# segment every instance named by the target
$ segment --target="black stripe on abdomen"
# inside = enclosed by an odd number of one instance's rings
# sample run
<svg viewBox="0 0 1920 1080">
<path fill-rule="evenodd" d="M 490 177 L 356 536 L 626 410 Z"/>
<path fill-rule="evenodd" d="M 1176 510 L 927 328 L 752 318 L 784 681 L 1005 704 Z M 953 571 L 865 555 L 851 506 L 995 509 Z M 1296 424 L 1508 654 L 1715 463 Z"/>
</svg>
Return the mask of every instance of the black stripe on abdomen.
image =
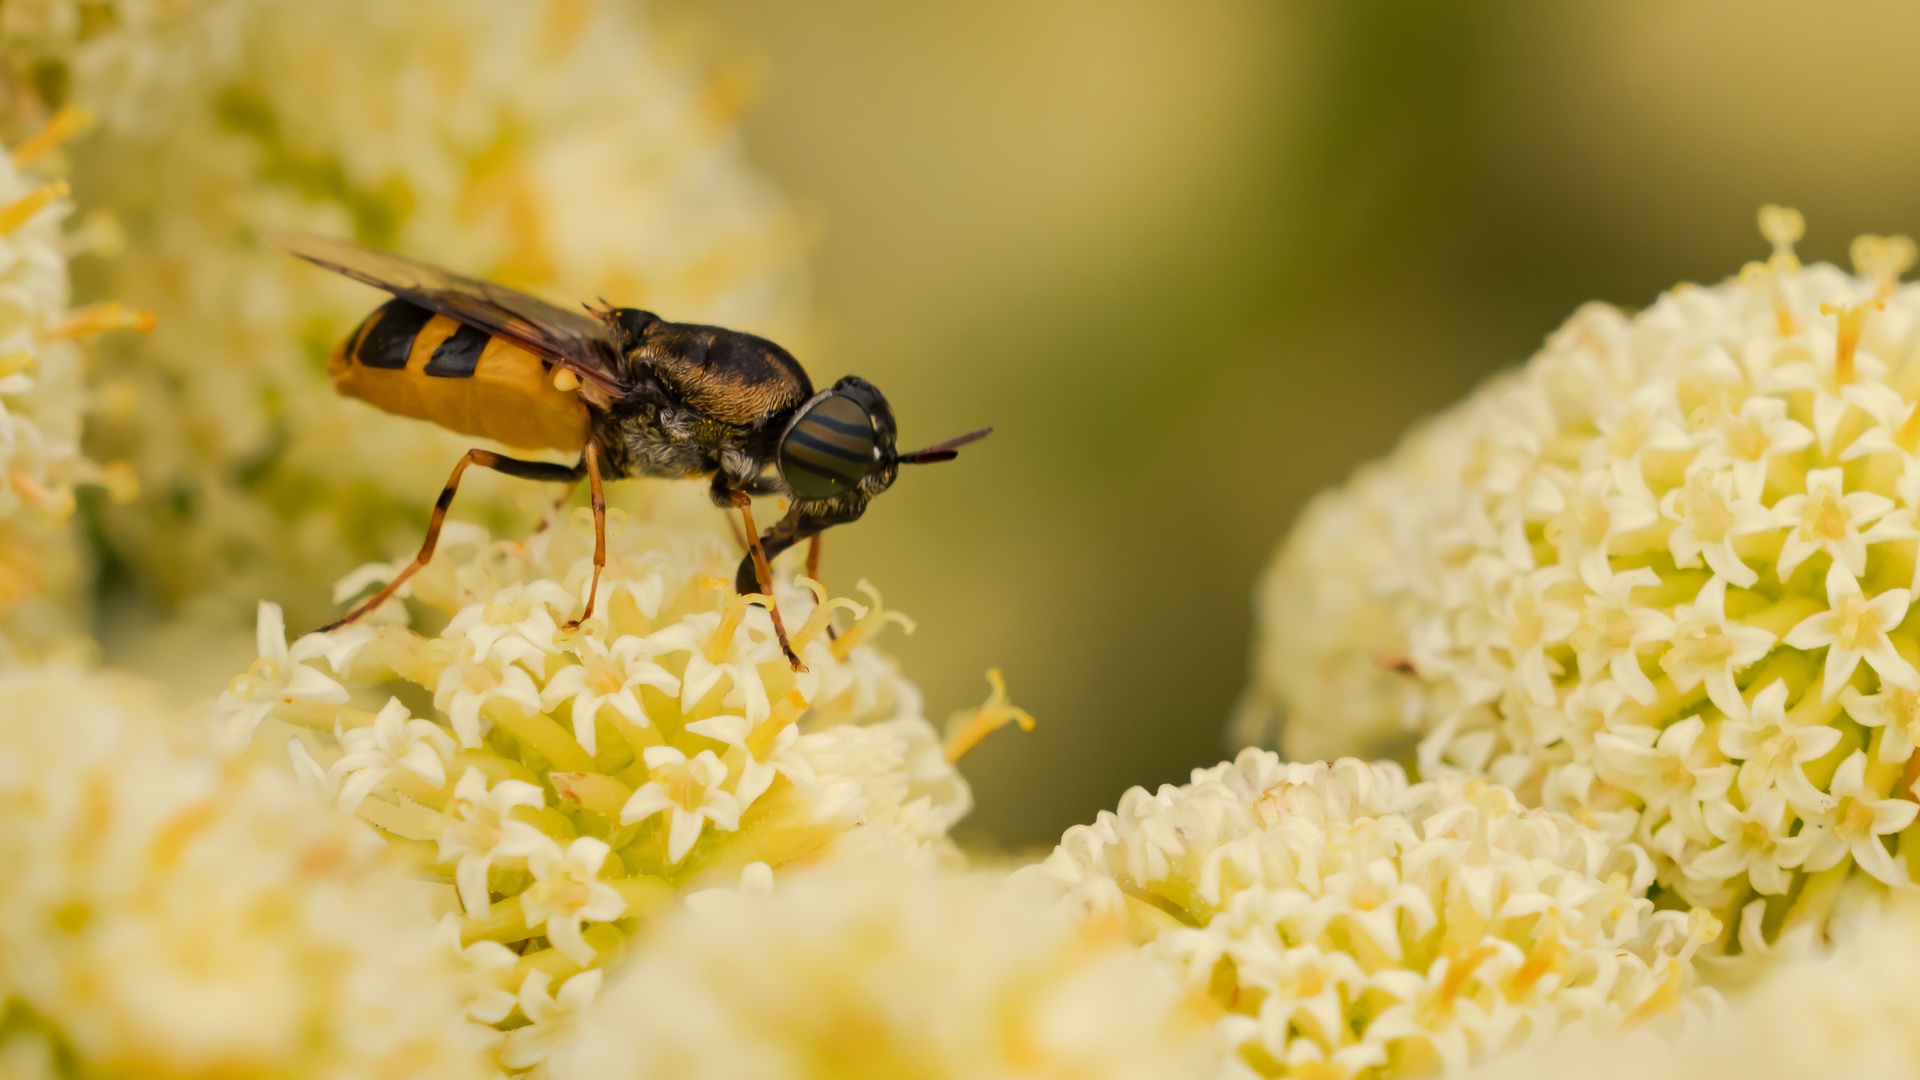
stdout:
<svg viewBox="0 0 1920 1080">
<path fill-rule="evenodd" d="M 404 300 L 395 299 L 382 306 L 370 319 L 371 326 L 364 331 L 353 354 L 354 361 L 369 368 L 402 369 L 407 365 L 417 335 L 434 314 L 428 310 Z"/>
<path fill-rule="evenodd" d="M 480 356 L 491 338 L 491 334 L 470 325 L 463 324 L 436 347 L 423 371 L 427 376 L 462 378 L 471 376 L 475 373 Z"/>
</svg>

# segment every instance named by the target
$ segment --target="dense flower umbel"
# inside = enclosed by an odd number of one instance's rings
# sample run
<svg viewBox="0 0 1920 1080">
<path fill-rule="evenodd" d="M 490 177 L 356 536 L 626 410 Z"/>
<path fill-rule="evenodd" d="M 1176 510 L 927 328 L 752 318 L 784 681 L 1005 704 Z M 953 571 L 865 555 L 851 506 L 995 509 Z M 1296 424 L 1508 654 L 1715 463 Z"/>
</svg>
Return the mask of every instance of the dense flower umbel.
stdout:
<svg viewBox="0 0 1920 1080">
<path fill-rule="evenodd" d="M 568 522 L 553 521 L 525 543 L 492 542 L 474 525 L 450 525 L 437 560 L 409 584 L 415 624 L 439 629 L 426 635 L 397 624 L 404 607 L 395 601 L 360 625 L 286 644 L 277 608 L 262 604 L 260 658 L 220 699 L 232 741 L 286 741 L 298 769 L 449 884 L 454 928 L 481 978 L 475 1016 L 509 1025 L 592 997 L 576 972 L 603 967 L 624 949 L 628 934 L 686 890 L 735 883 L 745 871 L 832 860 L 863 849 L 897 863 L 930 864 L 958 859 L 946 829 L 971 806 L 969 792 L 921 711 L 918 693 L 864 638 L 901 615 L 839 599 L 822 606 L 798 586 L 781 590 L 781 606 L 807 672 L 795 675 L 781 655 L 766 611 L 731 592 L 730 569 L 738 556 L 712 534 L 631 523 L 615 512 L 596 614 L 574 633 L 560 628 L 578 613 L 590 572 L 592 529 L 583 510 Z M 519 1068 L 534 1064 L 545 1041 L 522 1038 L 501 1052 Z M 342 584 L 349 591 L 393 572 L 378 563 Z M 827 630 L 836 611 L 850 617 L 835 639 Z M 983 713 L 1006 713 L 997 696 Z"/>
<path fill-rule="evenodd" d="M 383 857 L 380 844 L 350 820 L 316 801 L 279 769 L 219 758 L 204 742 L 205 719 L 180 717 L 157 707 L 158 686 L 67 668 L 21 667 L 0 675 L 0 944 L 0 1072 L 10 1077 L 97 1077 L 476 1078 L 490 1073 L 463 1014 L 458 968 L 432 931 L 413 884 Z"/>
<path fill-rule="evenodd" d="M 114 293 L 157 310 L 157 333 L 106 356 L 97 445 L 140 462 L 147 498 L 108 516 L 108 539 L 152 596 L 228 627 L 245 621 L 257 596 L 278 596 L 295 626 L 320 622 L 327 608 L 323 586 L 362 561 L 412 550 L 438 487 L 473 440 L 338 397 L 330 390 L 322 357 L 385 297 L 366 287 L 315 269 L 260 241 L 266 231 L 294 226 L 390 248 L 549 296 L 566 308 L 596 298 L 655 309 L 670 318 L 730 325 L 793 342 L 801 291 L 799 230 L 780 195 L 747 165 L 733 126 L 746 87 L 739 68 L 715 65 L 655 35 L 628 0 L 241 0 L 200 5 L 206 19 L 228 24 L 227 51 L 171 60 L 193 78 L 168 90 L 169 109 L 149 127 L 87 145 L 79 193 L 120 212 L 130 243 L 109 279 Z M 474 470 L 461 488 L 461 512 L 500 527 L 536 520 L 546 489 Z"/>
<path fill-rule="evenodd" d="M 116 306 L 81 312 L 69 311 L 68 255 L 84 245 L 62 233 L 61 224 L 70 210 L 65 182 L 25 171 L 45 166 L 58 142 L 84 124 L 84 116 L 72 112 L 0 158 L 0 662 L 39 652 L 77 629 L 78 542 L 71 525 L 75 484 L 104 483 L 119 497 L 134 493 L 133 474 L 124 465 L 105 470 L 81 454 L 82 418 L 88 404 L 77 338 L 140 319 L 122 313 Z"/>
<path fill-rule="evenodd" d="M 554 1080 L 679 1080 L 685 1078 L 913 1077 L 946 1080 L 1134 1080 L 1176 1080 L 1214 1076 L 1205 1004 L 1167 970 L 1129 947 L 1116 922 L 1077 926 L 1058 907 L 985 875 L 910 872 L 858 861 L 785 879 L 768 894 L 750 886 L 703 896 L 695 909 L 661 926 L 580 1023 L 578 1039 L 552 1061 Z"/>
<path fill-rule="evenodd" d="M 1599 834 L 1556 812 L 1522 809 L 1510 793 L 1484 781 L 1460 778 L 1409 785 L 1398 767 L 1358 762 L 1285 764 L 1269 751 L 1247 749 L 1235 761 L 1195 772 L 1188 786 L 1129 790 L 1114 813 L 1069 830 L 1054 853 L 1030 874 L 1064 887 L 1070 903 L 1093 915 L 1123 915 L 1138 940 L 1224 1007 L 1219 1034 L 1232 1049 L 1228 1076 L 1390 1077 L 1457 1069 L 1577 1021 L 1607 1029 L 1692 1018 L 1718 1002 L 1712 992 L 1695 988 L 1690 956 L 1722 928 L 1705 910 L 1655 912 L 1641 894 L 1652 874 L 1647 858 L 1631 846 L 1612 849 Z"/>
<path fill-rule="evenodd" d="M 1266 580 L 1259 682 L 1248 698 L 1249 738 L 1281 707 L 1284 747 L 1296 757 L 1385 752 L 1397 738 L 1418 736 L 1420 769 L 1483 774 L 1655 854 L 1661 887 L 1730 919 L 1759 896 L 1768 929 L 1818 918 L 1850 873 L 1904 885 L 1915 819 L 1913 749 L 1920 730 L 1920 637 L 1912 627 L 1920 498 L 1920 287 L 1897 284 L 1914 251 L 1905 239 L 1856 241 L 1857 275 L 1793 258 L 1799 215 L 1771 207 L 1761 217 L 1775 256 L 1712 288 L 1683 286 L 1632 318 L 1602 304 L 1582 309 L 1533 360 L 1414 433 L 1394 456 L 1313 505 Z"/>
<path fill-rule="evenodd" d="M 1788 960 L 1733 1000 L 1728 1014 L 1692 1032 L 1676 1046 L 1662 1042 L 1581 1036 L 1531 1049 L 1473 1074 L 1476 1080 L 1620 1080 L 1698 1080 L 1703 1077 L 1760 1080 L 1830 1076 L 1861 1080 L 1905 1080 L 1920 1074 L 1920 972 L 1913 959 L 1920 954 L 1920 915 L 1909 902 L 1890 909 L 1869 909 L 1835 920 L 1833 946 Z"/>
</svg>

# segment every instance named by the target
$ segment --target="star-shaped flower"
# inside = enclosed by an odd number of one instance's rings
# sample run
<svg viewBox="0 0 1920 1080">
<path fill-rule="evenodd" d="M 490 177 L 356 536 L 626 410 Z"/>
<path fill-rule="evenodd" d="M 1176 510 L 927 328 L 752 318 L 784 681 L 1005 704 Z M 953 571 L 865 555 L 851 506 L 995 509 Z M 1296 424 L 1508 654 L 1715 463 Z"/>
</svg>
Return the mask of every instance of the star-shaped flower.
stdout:
<svg viewBox="0 0 1920 1080">
<path fill-rule="evenodd" d="M 1764 895 L 1783 895 L 1791 885 L 1793 875 L 1782 865 L 1778 849 L 1794 819 L 1783 800 L 1773 796 L 1739 810 L 1728 800 L 1716 800 L 1703 806 L 1706 827 L 1718 843 L 1700 851 L 1681 863 L 1683 872 L 1692 880 L 1709 883 L 1729 882 L 1744 875 L 1756 891 Z"/>
<path fill-rule="evenodd" d="M 438 858 L 441 863 L 457 859 L 455 882 L 464 910 L 470 918 L 485 915 L 490 907 L 488 876 L 515 807 L 541 808 L 544 804 L 544 794 L 538 786 L 517 780 L 503 780 L 489 788 L 485 774 L 470 766 L 456 785 L 438 841 Z"/>
<path fill-rule="evenodd" d="M 1736 768 L 1720 755 L 1711 740 L 1703 739 L 1706 723 L 1695 715 L 1679 721 L 1660 731 L 1650 747 L 1628 735 L 1611 732 L 1595 735 L 1596 764 L 1603 778 L 1638 795 L 1653 815 L 1669 815 L 1688 839 L 1703 843 L 1711 837 L 1700 814 L 1700 804 L 1722 801 L 1736 774 Z"/>
<path fill-rule="evenodd" d="M 1703 558 L 1716 575 L 1741 588 L 1753 586 L 1759 575 L 1744 563 L 1734 549 L 1735 538 L 1776 528 L 1772 514 L 1757 501 L 1735 495 L 1732 474 L 1698 467 L 1689 473 L 1685 487 L 1672 489 L 1662 499 L 1661 508 L 1663 515 L 1677 522 L 1667 541 L 1677 567 L 1686 568 L 1698 566 Z"/>
<path fill-rule="evenodd" d="M 553 946 L 572 961 L 584 967 L 592 964 L 597 952 L 582 936 L 581 925 L 587 921 L 607 922 L 620 918 L 628 906 L 619 892 L 598 876 L 611 849 L 604 841 L 588 836 L 577 837 L 564 849 L 545 833 L 524 821 L 508 821 L 496 854 L 526 856 L 528 870 L 536 880 L 519 895 L 527 929 L 543 929 Z"/>
<path fill-rule="evenodd" d="M 1875 756 L 1877 760 L 1888 763 L 1903 762 L 1911 759 L 1920 743 L 1920 693 L 1895 685 L 1883 685 L 1880 692 L 1870 696 L 1861 694 L 1850 686 L 1840 693 L 1840 701 L 1850 717 L 1865 727 L 1886 729 Z"/>
<path fill-rule="evenodd" d="M 667 694 L 678 695 L 681 681 L 653 660 L 655 643 L 636 635 L 625 635 L 616 640 L 611 649 L 594 637 L 580 637 L 573 646 L 580 663 L 565 666 L 552 676 L 540 693 L 541 706 L 550 709 L 571 697 L 571 718 L 576 741 L 590 755 L 598 753 L 595 720 L 602 705 L 609 706 L 632 723 L 643 728 L 650 723 L 637 693 L 640 686 L 651 686 Z"/>
<path fill-rule="evenodd" d="M 300 661 L 326 652 L 325 637 L 314 634 L 302 639 L 299 651 L 290 651 L 286 641 L 283 615 L 278 605 L 262 600 L 258 606 L 256 635 L 258 656 L 245 674 L 235 676 L 218 699 L 215 711 L 226 719 L 226 737 L 230 746 L 244 749 L 261 721 L 279 705 L 305 701 L 329 705 L 345 704 L 350 698 L 346 689 L 330 677 Z"/>
<path fill-rule="evenodd" d="M 474 661 L 483 662 L 496 654 L 504 663 L 527 662 L 542 664 L 546 656 L 560 651 L 555 639 L 560 625 L 553 612 L 571 612 L 578 604 L 575 598 L 556 582 L 544 579 L 505 587 L 486 603 L 471 605 L 457 613 L 442 635 L 448 638 L 463 636 L 472 644 Z"/>
<path fill-rule="evenodd" d="M 552 977 L 548 972 L 536 969 L 528 974 L 518 996 L 518 1005 L 531 1023 L 508 1032 L 499 1052 L 500 1065 L 515 1071 L 530 1069 L 543 1062 L 562 1044 L 570 1039 L 579 1021 L 600 990 L 604 974 L 599 968 L 581 972 L 570 977 L 557 993 L 550 993 Z"/>
<path fill-rule="evenodd" d="M 1895 861 L 1878 837 L 1898 832 L 1913 823 L 1920 805 L 1904 799 L 1887 798 L 1865 786 L 1866 754 L 1856 750 L 1837 770 L 1830 789 L 1838 804 L 1825 820 L 1807 820 L 1799 833 L 1778 843 L 1783 865 L 1815 872 L 1830 869 L 1849 853 L 1860 868 L 1887 885 L 1908 885 L 1905 867 Z"/>
<path fill-rule="evenodd" d="M 1516 680 L 1536 704 L 1549 705 L 1555 701 L 1554 676 L 1560 673 L 1559 665 L 1548 657 L 1545 650 L 1560 643 L 1579 625 L 1580 613 L 1566 602 L 1564 594 L 1579 588 L 1564 567 L 1546 567 L 1510 582 L 1503 598 L 1494 605 L 1487 641 L 1507 653 Z"/>
<path fill-rule="evenodd" d="M 1796 723 L 1784 708 L 1789 689 L 1784 681 L 1777 680 L 1755 695 L 1748 720 L 1730 719 L 1721 725 L 1718 742 L 1722 752 L 1740 763 L 1737 784 L 1743 804 L 1752 806 L 1772 795 L 1804 816 L 1829 810 L 1833 800 L 1814 786 L 1805 773 L 1804 765 L 1827 755 L 1842 737 L 1839 729 L 1824 723 Z"/>
<path fill-rule="evenodd" d="M 482 745 L 481 712 L 487 701 L 496 699 L 511 703 L 528 715 L 541 711 L 541 696 L 530 675 L 518 665 L 497 660 L 485 663 L 463 658 L 441 669 L 435 695 L 435 706 L 445 712 L 461 745 L 472 749 Z"/>
<path fill-rule="evenodd" d="M 1847 683 L 1863 658 L 1884 682 L 1912 690 L 1920 690 L 1920 673 L 1898 653 L 1887 634 L 1904 620 L 1910 604 L 1909 589 L 1890 589 L 1868 601 L 1855 578 L 1836 560 L 1827 575 L 1828 610 L 1808 617 L 1788 632 L 1783 641 L 1791 647 L 1804 650 L 1827 647 L 1822 699 L 1833 699 Z"/>
<path fill-rule="evenodd" d="M 722 789 L 728 771 L 712 750 L 703 750 L 691 759 L 671 746 L 646 747 L 643 756 L 649 771 L 649 781 L 636 790 L 622 809 L 621 824 L 635 824 L 665 810 L 671 813 L 667 851 L 669 863 L 678 864 L 696 842 L 708 820 L 722 830 L 738 830 L 741 805 L 734 794 Z"/>
<path fill-rule="evenodd" d="M 1749 710 L 1734 681 L 1734 673 L 1765 656 L 1776 640 L 1771 632 L 1732 621 L 1724 613 L 1727 580 L 1717 575 L 1701 588 L 1693 603 L 1676 607 L 1674 644 L 1661 658 L 1661 667 L 1667 671 L 1677 689 L 1688 692 L 1705 681 L 1709 699 L 1729 717 L 1744 718 Z"/>
<path fill-rule="evenodd" d="M 1609 575 L 1586 601 L 1578 627 L 1570 636 L 1583 680 L 1590 680 L 1604 669 L 1623 692 L 1641 705 L 1653 705 L 1657 692 L 1639 664 L 1639 649 L 1668 640 L 1674 628 L 1673 620 L 1660 612 L 1632 603 L 1631 593 L 1634 588 L 1658 587 L 1661 578 L 1653 570 L 1644 567 Z"/>
<path fill-rule="evenodd" d="M 370 726 L 343 731 L 338 735 L 344 753 L 329 769 L 329 779 L 340 779 L 339 805 L 349 812 L 356 810 L 370 792 L 395 769 L 405 769 L 436 790 L 446 785 L 445 760 L 452 758 L 456 746 L 443 729 L 429 720 L 411 718 L 408 708 L 396 698 L 390 698 Z"/>
<path fill-rule="evenodd" d="M 1762 498 L 1770 459 L 1776 455 L 1796 453 L 1813 444 L 1814 432 L 1787 417 L 1787 403 L 1778 397 L 1759 395 L 1746 397 L 1736 405 L 1718 394 L 1704 409 L 1705 427 L 1695 437 L 1700 449 L 1691 466 L 1718 474 L 1724 470 L 1731 473 L 1732 487 L 1740 501 L 1757 502 Z"/>
<path fill-rule="evenodd" d="M 1809 555 L 1823 550 L 1856 577 L 1865 575 L 1868 539 L 1859 531 L 1895 509 L 1892 500 L 1868 491 L 1847 492 L 1841 467 L 1809 470 L 1806 481 L 1806 493 L 1784 496 L 1773 506 L 1774 524 L 1788 529 L 1776 566 L 1777 577 L 1784 583 Z"/>
<path fill-rule="evenodd" d="M 755 754 L 749 739 L 755 728 L 743 716 L 722 714 L 686 724 L 685 730 L 725 744 L 736 751 L 741 763 L 733 794 L 741 811 L 746 810 L 764 793 L 777 774 L 784 774 L 797 784 L 808 786 L 815 782 L 815 772 L 807 758 L 796 750 L 800 735 L 797 727 L 791 724 L 782 727 L 774 737 L 763 758 Z M 736 755 L 730 753 L 728 760 L 732 761 Z"/>
</svg>

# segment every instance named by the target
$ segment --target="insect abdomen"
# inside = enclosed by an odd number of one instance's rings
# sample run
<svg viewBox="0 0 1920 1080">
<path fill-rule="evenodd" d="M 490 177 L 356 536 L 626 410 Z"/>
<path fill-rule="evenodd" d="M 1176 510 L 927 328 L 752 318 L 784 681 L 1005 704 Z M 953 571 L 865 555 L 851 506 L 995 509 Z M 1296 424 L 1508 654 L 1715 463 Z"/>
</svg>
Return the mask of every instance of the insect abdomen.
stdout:
<svg viewBox="0 0 1920 1080">
<path fill-rule="evenodd" d="M 489 333 L 397 298 L 374 311 L 329 357 L 329 371 L 335 390 L 395 414 L 425 420 L 452 430 L 522 448 L 581 449 L 588 431 L 589 413 L 577 393 L 554 387 L 549 365 L 533 354 Z"/>
</svg>

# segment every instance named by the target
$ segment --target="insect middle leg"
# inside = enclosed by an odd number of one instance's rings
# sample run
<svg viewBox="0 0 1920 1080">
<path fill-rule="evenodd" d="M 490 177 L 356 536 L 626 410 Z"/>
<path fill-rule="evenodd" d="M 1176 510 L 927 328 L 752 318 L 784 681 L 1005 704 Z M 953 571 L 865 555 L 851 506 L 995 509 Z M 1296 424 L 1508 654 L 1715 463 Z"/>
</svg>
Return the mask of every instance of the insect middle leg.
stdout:
<svg viewBox="0 0 1920 1080">
<path fill-rule="evenodd" d="M 585 444 L 581 464 L 575 468 L 585 469 L 590 485 L 590 495 L 595 528 L 595 549 L 593 558 L 591 583 L 580 618 L 566 623 L 562 630 L 573 631 L 592 616 L 597 595 L 597 587 L 606 561 L 605 502 L 599 466 L 601 447 L 597 438 L 589 438 Z"/>
<path fill-rule="evenodd" d="M 431 560 L 447 513 L 463 474 L 470 465 L 477 465 L 520 478 L 553 482 L 575 482 L 588 469 L 588 460 L 584 456 L 581 465 L 569 467 L 546 462 L 524 461 L 482 449 L 474 449 L 467 452 L 456 465 L 435 504 L 424 541 L 413 562 L 377 593 L 341 618 L 321 628 L 319 632 L 326 633 L 352 623 L 390 599 L 400 587 Z M 596 576 L 603 558 L 604 542 L 602 537 L 596 559 Z M 600 501 L 598 475 L 593 476 L 597 508 Z"/>
<path fill-rule="evenodd" d="M 731 498 L 736 508 L 740 511 L 749 543 L 749 555 L 760 592 L 767 597 L 767 606 L 781 648 L 795 673 L 808 670 L 792 648 L 773 594 L 772 577 L 769 562 L 761 544 L 759 534 L 752 517 L 750 496 L 743 492 L 732 492 Z"/>
</svg>

